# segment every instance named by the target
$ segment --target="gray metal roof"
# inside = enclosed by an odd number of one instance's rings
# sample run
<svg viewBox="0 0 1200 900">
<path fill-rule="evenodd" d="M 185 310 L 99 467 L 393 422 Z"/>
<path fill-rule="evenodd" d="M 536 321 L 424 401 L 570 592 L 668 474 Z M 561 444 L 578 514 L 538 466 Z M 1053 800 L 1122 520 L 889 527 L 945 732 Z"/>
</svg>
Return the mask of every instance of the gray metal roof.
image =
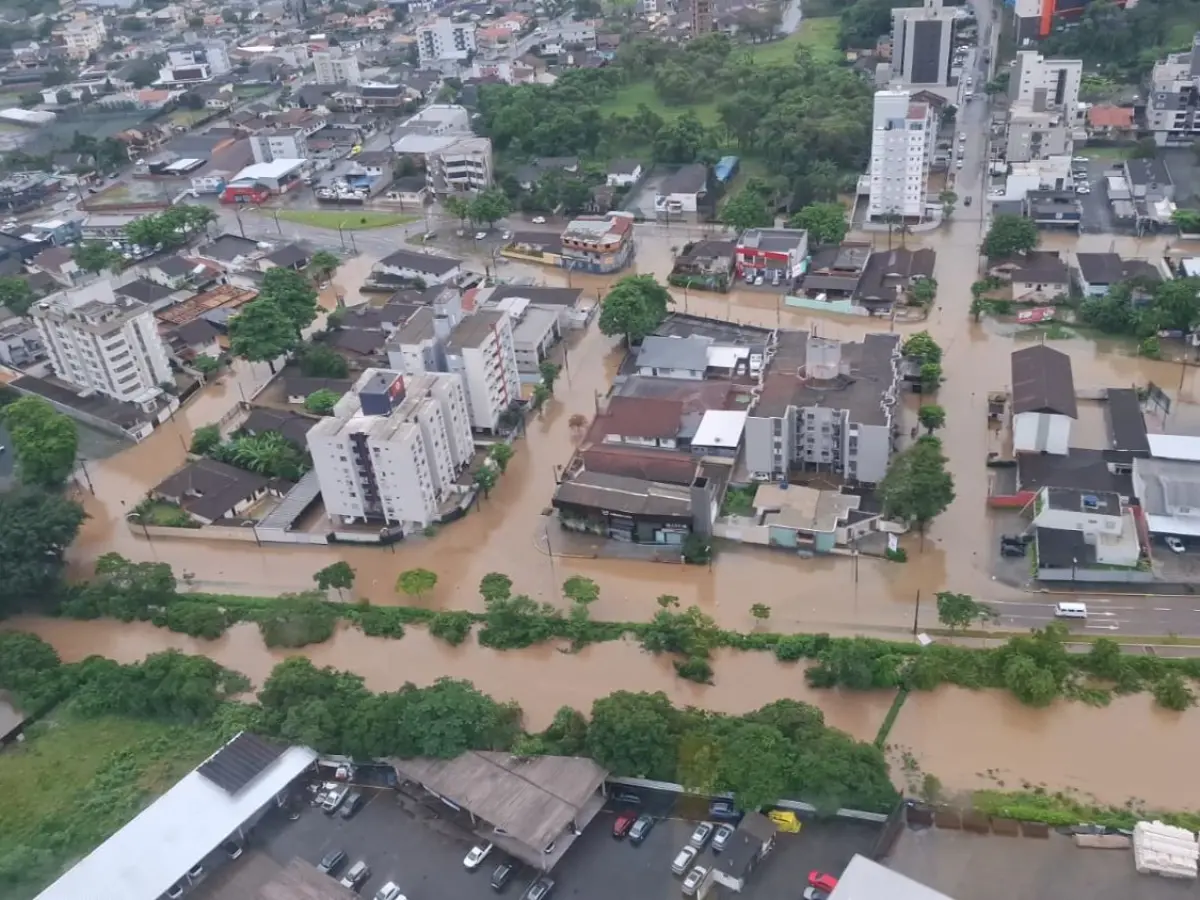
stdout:
<svg viewBox="0 0 1200 900">
<path fill-rule="evenodd" d="M 704 372 L 707 368 L 707 349 L 711 342 L 701 337 L 693 336 L 687 338 L 667 337 L 652 335 L 645 338 L 637 356 L 638 367 L 666 368 L 699 371 Z"/>
</svg>

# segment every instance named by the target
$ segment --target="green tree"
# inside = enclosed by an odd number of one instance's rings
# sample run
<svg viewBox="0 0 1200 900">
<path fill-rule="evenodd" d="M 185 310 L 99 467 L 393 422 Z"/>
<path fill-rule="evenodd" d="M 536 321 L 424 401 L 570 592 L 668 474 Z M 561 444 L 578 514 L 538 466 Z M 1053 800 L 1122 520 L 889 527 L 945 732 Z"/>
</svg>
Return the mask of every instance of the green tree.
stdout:
<svg viewBox="0 0 1200 900">
<path fill-rule="evenodd" d="M 320 378 L 343 379 L 349 375 L 349 368 L 345 359 L 333 349 L 323 344 L 315 343 L 304 343 L 298 347 L 297 357 L 301 371 L 307 377 Z"/>
<path fill-rule="evenodd" d="M 481 579 L 479 591 L 486 604 L 495 600 L 511 597 L 513 582 L 506 574 L 492 572 L 487 574 Z"/>
<path fill-rule="evenodd" d="M 293 350 L 297 343 L 297 334 L 293 323 L 274 301 L 260 297 L 247 305 L 229 322 L 230 350 L 235 356 L 254 362 L 267 362 L 271 371 L 275 371 L 275 360 Z"/>
<path fill-rule="evenodd" d="M 534 385 L 531 396 L 531 404 L 534 408 L 539 410 L 553 397 L 551 389 L 542 381 Z"/>
<path fill-rule="evenodd" d="M 84 242 L 72 248 L 71 255 L 74 262 L 80 269 L 92 273 L 97 273 L 107 270 L 115 272 L 121 270 L 124 261 L 122 255 L 101 242 Z"/>
<path fill-rule="evenodd" d="M 279 432 L 270 431 L 238 438 L 231 443 L 223 456 L 224 461 L 262 475 L 297 481 L 308 468 L 302 451 Z"/>
<path fill-rule="evenodd" d="M 925 404 L 920 407 L 918 411 L 918 420 L 922 427 L 926 428 L 928 434 L 932 434 L 933 431 L 944 426 L 946 419 L 946 414 L 944 408 L 939 405 L 931 404 Z"/>
<path fill-rule="evenodd" d="M 35 300 L 27 279 L 15 276 L 0 277 L 0 303 L 18 316 L 25 316 Z"/>
<path fill-rule="evenodd" d="M 777 729 L 766 725 L 740 722 L 722 742 L 718 768 L 721 786 L 733 791 L 739 808 L 753 810 L 774 802 L 786 795 L 794 762 L 794 753 L 791 746 Z"/>
<path fill-rule="evenodd" d="M 502 190 L 495 188 L 478 193 L 470 202 L 468 215 L 474 221 L 486 224 L 490 226 L 510 213 L 511 207 L 509 200 Z"/>
<path fill-rule="evenodd" d="M 341 264 L 341 260 L 334 254 L 325 250 L 317 250 L 310 259 L 307 268 L 309 274 L 314 282 L 321 282 L 330 280 Z"/>
<path fill-rule="evenodd" d="M 937 602 L 938 620 L 950 630 L 965 629 L 975 622 L 982 622 L 997 618 L 992 608 L 975 600 L 970 595 L 943 591 L 936 594 Z"/>
<path fill-rule="evenodd" d="M 931 362 L 926 362 L 921 364 L 919 371 L 922 394 L 935 392 L 943 380 L 943 371 L 942 367 L 939 363 Z"/>
<path fill-rule="evenodd" d="M 771 608 L 767 605 L 760 603 L 754 603 L 750 609 L 751 615 L 760 622 L 765 621 L 771 616 Z"/>
<path fill-rule="evenodd" d="M 920 278 L 912 284 L 909 292 L 912 300 L 922 306 L 929 306 L 936 298 L 938 286 L 936 279 L 930 278 Z"/>
<path fill-rule="evenodd" d="M 952 190 L 944 189 L 939 193 L 938 200 L 942 205 L 943 218 L 948 221 L 952 218 L 957 203 L 959 199 L 957 193 Z"/>
<path fill-rule="evenodd" d="M 917 360 L 922 363 L 940 363 L 942 358 L 942 349 L 927 331 L 921 331 L 910 336 L 903 342 L 902 349 L 903 355 Z"/>
<path fill-rule="evenodd" d="M 576 575 L 569 578 L 565 581 L 562 588 L 564 596 L 576 604 L 586 607 L 597 600 L 601 590 L 594 580 L 581 576 Z"/>
<path fill-rule="evenodd" d="M 343 591 L 351 589 L 355 579 L 355 570 L 346 561 L 338 561 L 327 566 L 314 573 L 313 578 L 320 590 L 326 591 L 332 588 L 337 590 L 340 598 Z"/>
<path fill-rule="evenodd" d="M 668 308 L 673 302 L 669 292 L 650 275 L 625 276 L 619 280 L 603 298 L 599 322 L 600 331 L 607 336 L 623 336 L 629 344 L 637 343 L 657 329 L 667 315 Z"/>
<path fill-rule="evenodd" d="M 189 452 L 196 455 L 204 456 L 211 455 L 222 441 L 219 425 L 211 423 L 196 428 L 192 436 Z"/>
<path fill-rule="evenodd" d="M 588 754 L 598 763 L 609 770 L 628 776 L 671 781 L 675 776 L 678 757 L 677 713 L 664 693 L 637 693 L 618 691 L 594 702 L 587 737 Z"/>
<path fill-rule="evenodd" d="M 332 414 L 335 405 L 340 400 L 340 396 L 335 392 L 327 389 L 320 389 L 307 396 L 304 404 L 307 411 L 320 416 L 327 416 Z"/>
<path fill-rule="evenodd" d="M 474 483 L 483 493 L 486 500 L 490 495 L 490 491 L 494 488 L 498 478 L 497 469 L 490 465 L 484 464 L 475 471 L 473 477 Z"/>
<path fill-rule="evenodd" d="M 1038 243 L 1038 232 L 1036 224 L 1030 219 L 1020 215 L 1002 214 L 995 216 L 984 240 L 982 248 L 983 254 L 992 259 L 1001 258 L 1028 252 L 1036 248 Z"/>
<path fill-rule="evenodd" d="M 299 272 L 289 268 L 274 267 L 265 272 L 259 292 L 259 301 L 265 299 L 275 304 L 291 323 L 297 335 L 305 328 L 314 322 L 318 314 L 317 293 L 310 281 Z"/>
<path fill-rule="evenodd" d="M 773 217 L 763 197 L 759 194 L 744 188 L 736 194 L 730 197 L 722 206 L 719 218 L 722 223 L 740 231 L 752 228 L 767 227 L 773 225 Z"/>
<path fill-rule="evenodd" d="M 541 383 L 544 384 L 549 391 L 553 392 L 555 383 L 560 373 L 561 367 L 557 364 L 549 360 L 543 360 L 539 365 L 539 373 L 541 377 Z"/>
<path fill-rule="evenodd" d="M 492 445 L 489 451 L 488 455 L 502 474 L 506 471 L 508 464 L 514 455 L 514 451 L 511 445 L 503 442 L 499 442 Z"/>
<path fill-rule="evenodd" d="M 472 211 L 470 202 L 467 198 L 455 195 L 451 195 L 444 200 L 442 204 L 445 212 L 453 218 L 458 219 L 461 225 L 465 224 L 466 220 L 470 217 Z"/>
<path fill-rule="evenodd" d="M 57 595 L 64 569 L 64 554 L 76 537 L 85 515 L 81 506 L 59 494 L 46 492 L 36 487 L 22 486 L 0 494 L 0 583 L 5 587 L 0 593 L 0 614 L 10 614 L 28 606 L 50 604 Z M 0 654 L 0 667 L 7 664 Z"/>
<path fill-rule="evenodd" d="M 429 570 L 421 568 L 414 568 L 403 572 L 399 575 L 396 584 L 396 590 L 410 597 L 417 597 L 420 601 L 424 595 L 436 586 L 438 579 L 437 574 Z"/>
<path fill-rule="evenodd" d="M 24 396 L 0 410 L 0 420 L 6 425 L 11 437 L 16 458 L 18 474 L 24 484 L 50 489 L 61 488 L 73 470 L 78 446 L 78 434 L 74 420 L 56 411 L 50 403 L 40 397 Z"/>
<path fill-rule="evenodd" d="M 878 491 L 886 516 L 915 524 L 922 535 L 929 522 L 947 508 L 955 497 L 953 477 L 946 469 L 947 460 L 941 450 L 940 442 L 934 438 L 923 437 L 910 447 L 894 456 L 883 479 L 878 486 Z"/>
<path fill-rule="evenodd" d="M 807 230 L 811 242 L 818 246 L 838 245 L 843 241 L 848 230 L 848 226 L 845 207 L 838 203 L 818 203 L 805 206 L 792 215 L 788 222 L 789 227 Z"/>
</svg>

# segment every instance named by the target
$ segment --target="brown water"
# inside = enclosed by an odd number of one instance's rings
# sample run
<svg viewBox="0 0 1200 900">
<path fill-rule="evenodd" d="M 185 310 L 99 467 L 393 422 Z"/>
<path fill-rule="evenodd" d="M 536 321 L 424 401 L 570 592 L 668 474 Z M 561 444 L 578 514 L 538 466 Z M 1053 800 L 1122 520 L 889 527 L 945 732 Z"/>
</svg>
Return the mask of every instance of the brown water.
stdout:
<svg viewBox="0 0 1200 900">
<path fill-rule="evenodd" d="M 539 731 L 549 724 L 558 708 L 567 705 L 589 714 L 593 701 L 615 691 L 664 691 L 677 706 L 695 706 L 738 715 L 779 699 L 790 698 L 814 704 L 824 710 L 827 723 L 862 739 L 873 739 L 892 700 L 889 694 L 854 695 L 809 689 L 797 664 L 778 664 L 770 654 L 721 652 L 712 661 L 717 674 L 715 685 L 699 685 L 677 678 L 668 658 L 651 655 L 629 641 L 592 645 L 577 653 L 566 653 L 548 645 L 516 651 L 493 651 L 470 640 L 456 649 L 430 636 L 424 628 L 412 627 L 401 641 L 370 637 L 353 628 L 341 628 L 330 641 L 306 648 L 304 652 L 316 665 L 347 668 L 363 676 L 368 687 L 375 691 L 395 690 L 408 681 L 423 687 L 444 676 L 467 679 L 498 701 L 516 701 L 523 707 L 525 728 Z M 275 665 L 291 654 L 266 649 L 256 625 L 240 623 L 215 642 L 199 640 L 160 629 L 146 623 L 90 622 L 25 617 L 5 624 L 38 634 L 53 645 L 67 663 L 97 654 L 125 663 L 136 662 L 150 653 L 170 649 L 207 656 L 244 673 L 259 687 Z"/>
</svg>

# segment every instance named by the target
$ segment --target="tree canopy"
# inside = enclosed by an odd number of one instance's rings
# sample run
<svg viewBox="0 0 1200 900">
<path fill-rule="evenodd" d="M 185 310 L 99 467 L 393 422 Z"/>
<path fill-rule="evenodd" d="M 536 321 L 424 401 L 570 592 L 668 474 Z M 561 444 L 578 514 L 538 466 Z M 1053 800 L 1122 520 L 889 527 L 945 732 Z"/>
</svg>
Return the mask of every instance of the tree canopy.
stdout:
<svg viewBox="0 0 1200 900">
<path fill-rule="evenodd" d="M 728 199 L 721 209 L 720 216 L 721 222 L 740 231 L 752 228 L 767 227 L 773 225 L 773 217 L 763 197 L 759 194 L 748 189 L 744 189 Z"/>
<path fill-rule="evenodd" d="M 151 248 L 173 249 L 184 245 L 196 234 L 203 231 L 208 225 L 216 220 L 216 214 L 208 207 L 197 205 L 179 204 L 157 214 L 143 216 L 125 225 L 125 236 L 132 243 Z"/>
<path fill-rule="evenodd" d="M 275 304 L 292 325 L 297 335 L 315 320 L 318 314 L 317 293 L 309 280 L 296 270 L 282 267 L 273 267 L 265 273 L 256 302 L 264 300 Z"/>
<path fill-rule="evenodd" d="M 293 350 L 297 343 L 297 331 L 294 323 L 274 300 L 261 296 L 245 306 L 229 323 L 230 349 L 234 355 L 253 362 L 267 362 L 273 366 L 275 360 Z"/>
<path fill-rule="evenodd" d="M 1036 248 L 1039 237 L 1036 224 L 1030 219 L 1020 215 L 1003 214 L 995 216 L 984 240 L 982 251 L 990 260 L 1027 252 Z"/>
<path fill-rule="evenodd" d="M 0 421 L 4 422 L 10 433 L 17 462 L 18 474 L 23 483 L 50 489 L 61 487 L 73 472 L 78 444 L 77 428 L 73 419 L 59 412 L 47 401 L 39 397 L 25 396 L 0 410 Z"/>
<path fill-rule="evenodd" d="M 666 317 L 669 306 L 673 301 L 668 291 L 656 281 L 652 275 L 637 275 L 623 277 L 604 295 L 599 320 L 599 328 L 603 334 L 611 336 L 624 336 L 629 343 L 637 343 L 656 329 Z"/>
<path fill-rule="evenodd" d="M 894 456 L 883 479 L 878 486 L 878 493 L 883 503 L 885 515 L 913 523 L 923 532 L 928 523 L 948 507 L 955 497 L 953 477 L 946 469 L 947 460 L 942 451 L 940 443 L 936 438 L 925 436 L 910 447 Z"/>
<path fill-rule="evenodd" d="M 33 292 L 27 280 L 18 276 L 2 276 L 0 280 L 0 303 L 18 316 L 24 316 L 32 305 L 34 298 Z"/>
<path fill-rule="evenodd" d="M 792 215 L 788 223 L 789 227 L 805 229 L 808 233 L 810 242 L 818 246 L 840 244 L 848 231 L 846 212 L 840 203 L 818 203 L 805 206 Z"/>
<path fill-rule="evenodd" d="M 36 487 L 19 487 L 0 494 L 0 583 L 4 586 L 0 593 L 0 615 L 7 614 L 31 604 L 46 604 L 55 597 L 63 571 L 65 551 L 77 535 L 85 516 L 80 505 L 58 494 L 46 492 Z"/>
</svg>

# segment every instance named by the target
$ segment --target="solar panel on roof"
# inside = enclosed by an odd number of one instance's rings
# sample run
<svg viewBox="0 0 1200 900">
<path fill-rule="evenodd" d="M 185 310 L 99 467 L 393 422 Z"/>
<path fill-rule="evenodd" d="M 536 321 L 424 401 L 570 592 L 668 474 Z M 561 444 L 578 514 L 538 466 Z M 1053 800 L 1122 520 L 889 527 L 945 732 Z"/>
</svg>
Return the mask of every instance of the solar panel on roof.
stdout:
<svg viewBox="0 0 1200 900">
<path fill-rule="evenodd" d="M 284 747 L 269 743 L 249 733 L 242 733 L 198 768 L 200 774 L 229 794 L 235 794 L 245 787 L 282 755 Z"/>
</svg>

